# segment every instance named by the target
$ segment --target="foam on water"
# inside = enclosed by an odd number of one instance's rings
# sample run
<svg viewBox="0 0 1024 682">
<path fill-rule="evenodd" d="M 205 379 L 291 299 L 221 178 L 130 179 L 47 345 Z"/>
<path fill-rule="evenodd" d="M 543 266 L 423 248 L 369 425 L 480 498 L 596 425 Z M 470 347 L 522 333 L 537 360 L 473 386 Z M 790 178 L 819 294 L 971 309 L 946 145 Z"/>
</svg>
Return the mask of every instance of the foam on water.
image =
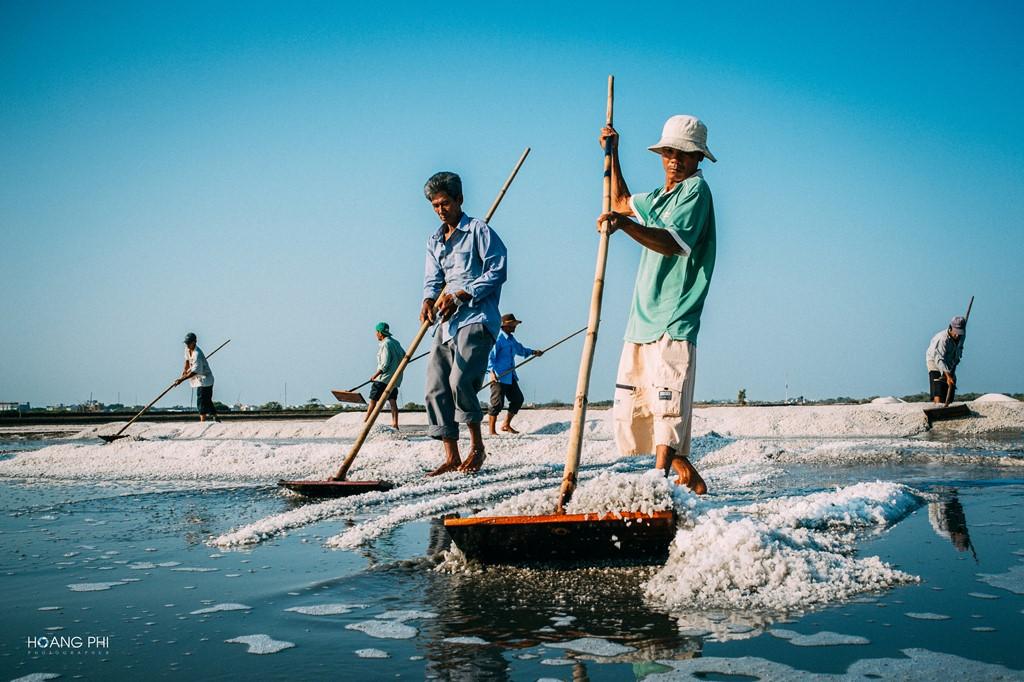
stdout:
<svg viewBox="0 0 1024 682">
<path fill-rule="evenodd" d="M 817 682 L 861 682 L 865 679 L 910 680 L 944 680 L 950 678 L 950 671 L 956 671 L 957 679 L 984 680 L 1007 680 L 1018 679 L 1018 672 L 1002 666 L 975 661 L 953 655 L 916 648 L 901 649 L 906 658 L 884 658 L 862 659 L 852 663 L 844 674 L 831 675 L 807 672 L 776 662 L 754 657 L 707 657 L 684 660 L 664 660 L 658 662 L 672 668 L 670 672 L 649 674 L 644 682 L 676 682 L 680 680 L 702 680 L 720 676 L 746 676 L 767 682 L 810 681 Z"/>
<path fill-rule="evenodd" d="M 392 620 L 398 622 L 404 622 L 410 620 L 430 619 L 437 618 L 438 614 L 430 611 L 410 610 L 391 610 L 377 615 L 376 618 L 384 620 Z"/>
<path fill-rule="evenodd" d="M 357 622 L 346 625 L 346 629 L 358 631 L 362 632 L 372 637 L 384 639 L 411 639 L 417 635 L 418 629 L 400 622 L 388 620 L 377 620 L 372 620 Z"/>
<path fill-rule="evenodd" d="M 485 645 L 490 643 L 488 641 L 478 637 L 472 636 L 462 636 L 458 637 L 448 637 L 443 640 L 445 643 L 461 645 Z"/>
<path fill-rule="evenodd" d="M 251 635 L 241 636 L 225 640 L 228 643 L 238 643 L 248 645 L 247 653 L 261 655 L 273 654 L 296 646 L 294 643 L 280 640 L 275 640 L 268 635 L 264 634 L 255 634 Z"/>
<path fill-rule="evenodd" d="M 564 649 L 600 657 L 612 657 L 637 650 L 633 647 L 626 646 L 598 638 L 586 637 L 563 642 L 546 642 L 545 646 L 558 649 Z"/>
<path fill-rule="evenodd" d="M 979 580 L 988 584 L 994 587 L 1000 588 L 1018 594 L 1024 594 L 1024 565 L 1017 565 L 1009 568 L 1007 572 L 1000 574 L 977 574 Z"/>
<path fill-rule="evenodd" d="M 334 603 L 330 604 L 291 607 L 283 610 L 290 612 L 296 612 L 305 615 L 319 616 L 336 615 L 340 615 L 349 613 L 356 609 L 364 609 L 368 606 L 364 604 L 348 604 Z"/>
<path fill-rule="evenodd" d="M 802 634 L 791 630 L 773 628 L 768 631 L 772 636 L 789 641 L 792 645 L 808 647 L 851 645 L 870 645 L 870 640 L 860 636 L 843 634 L 827 631 L 823 631 L 809 635 Z"/>
<path fill-rule="evenodd" d="M 12 679 L 10 682 L 43 682 L 54 679 L 59 678 L 61 675 L 57 673 L 49 673 L 44 672 L 40 673 L 34 673 Z"/>
<path fill-rule="evenodd" d="M 232 611 L 246 611 L 251 610 L 252 607 L 244 604 L 236 603 L 220 603 L 215 605 L 190 612 L 190 615 L 196 615 Z"/>
<path fill-rule="evenodd" d="M 127 581 L 115 581 L 111 582 L 79 583 L 66 585 L 72 592 L 84 592 L 105 591 L 117 586 L 128 584 Z"/>
<path fill-rule="evenodd" d="M 390 654 L 380 649 L 368 648 L 364 648 L 353 651 L 357 657 L 367 659 L 385 659 L 390 657 Z"/>
</svg>

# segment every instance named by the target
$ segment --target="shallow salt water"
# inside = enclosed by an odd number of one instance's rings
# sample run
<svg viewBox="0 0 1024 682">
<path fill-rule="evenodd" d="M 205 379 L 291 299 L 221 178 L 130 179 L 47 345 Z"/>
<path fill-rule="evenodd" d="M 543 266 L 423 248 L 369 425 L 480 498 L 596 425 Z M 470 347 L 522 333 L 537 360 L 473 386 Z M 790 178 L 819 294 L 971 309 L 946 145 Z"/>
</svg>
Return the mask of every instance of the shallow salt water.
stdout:
<svg viewBox="0 0 1024 682">
<path fill-rule="evenodd" d="M 560 420 L 524 411 L 525 434 L 489 445 L 488 469 L 478 478 L 422 481 L 420 472 L 437 458 L 436 446 L 409 435 L 392 442 L 410 456 L 394 467 L 403 484 L 395 494 L 362 503 L 307 503 L 281 493 L 265 479 L 278 454 L 294 468 L 305 453 L 330 462 L 349 436 L 337 426 L 322 443 L 305 431 L 300 440 L 251 438 L 245 445 L 206 441 L 189 431 L 188 453 L 203 460 L 193 468 L 175 453 L 175 441 L 128 443 L 118 455 L 138 464 L 123 480 L 112 476 L 119 463 L 85 441 L 20 443 L 10 458 L 39 457 L 23 469 L 43 472 L 58 462 L 75 462 L 62 479 L 18 476 L 0 467 L 0 568 L 10 617 L 0 623 L 0 680 L 45 674 L 92 679 L 221 679 L 428 678 L 451 679 L 799 679 L 809 673 L 864 679 L 864 674 L 907 679 L 1012 679 L 1024 677 L 1024 655 L 1016 641 L 1024 606 L 1024 467 L 1017 466 L 1024 444 L 1017 431 L 997 441 L 976 435 L 805 438 L 698 435 L 694 443 L 713 493 L 688 510 L 699 525 L 723 509 L 727 523 L 751 519 L 751 533 L 737 535 L 737 553 L 750 542 L 780 541 L 815 566 L 830 551 L 854 561 L 874 560 L 917 581 L 886 583 L 834 600 L 829 591 L 798 588 L 793 594 L 824 596 L 777 613 L 728 607 L 731 587 L 709 583 L 679 604 L 649 592 L 662 566 L 434 571 L 448 540 L 436 518 L 446 499 L 472 491 L 470 505 L 451 509 L 466 514 L 499 504 L 543 478 L 556 489 L 565 435 Z M 609 435 L 599 423 L 589 429 L 594 456 L 580 479 L 596 481 L 603 471 L 640 476 L 650 465 L 649 457 L 621 461 L 610 452 Z M 108 637 L 75 655 L 26 646 L 27 637 Z M 263 535 L 248 544 L 215 543 L 250 525 Z M 362 538 L 347 549 L 329 549 L 331 537 Z M 390 435 L 381 431 L 371 445 L 386 453 Z M 788 529 L 785 536 L 764 534 L 755 523 Z M 387 473 L 387 463 L 366 463 L 369 469 Z M 770 554 L 785 567 L 788 553 Z M 258 460 L 255 475 L 241 470 Z"/>
</svg>

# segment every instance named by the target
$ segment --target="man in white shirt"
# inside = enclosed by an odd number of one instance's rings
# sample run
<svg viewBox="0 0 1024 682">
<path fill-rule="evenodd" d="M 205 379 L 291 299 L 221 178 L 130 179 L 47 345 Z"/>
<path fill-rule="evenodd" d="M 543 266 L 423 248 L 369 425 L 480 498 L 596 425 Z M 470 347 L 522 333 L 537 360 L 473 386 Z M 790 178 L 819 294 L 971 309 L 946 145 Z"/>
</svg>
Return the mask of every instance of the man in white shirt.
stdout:
<svg viewBox="0 0 1024 682">
<path fill-rule="evenodd" d="M 187 380 L 197 391 L 197 408 L 201 422 L 205 422 L 208 415 L 214 421 L 216 421 L 216 412 L 212 397 L 213 393 L 214 377 L 204 353 L 197 345 L 197 336 L 190 331 L 183 340 L 186 346 L 183 372 L 175 384 L 179 384 Z"/>
<path fill-rule="evenodd" d="M 956 315 L 947 328 L 934 335 L 929 344 L 926 354 L 926 365 L 929 376 L 930 397 L 934 403 L 951 402 L 954 396 L 956 381 L 956 369 L 962 358 L 966 331 L 966 318 Z"/>
</svg>

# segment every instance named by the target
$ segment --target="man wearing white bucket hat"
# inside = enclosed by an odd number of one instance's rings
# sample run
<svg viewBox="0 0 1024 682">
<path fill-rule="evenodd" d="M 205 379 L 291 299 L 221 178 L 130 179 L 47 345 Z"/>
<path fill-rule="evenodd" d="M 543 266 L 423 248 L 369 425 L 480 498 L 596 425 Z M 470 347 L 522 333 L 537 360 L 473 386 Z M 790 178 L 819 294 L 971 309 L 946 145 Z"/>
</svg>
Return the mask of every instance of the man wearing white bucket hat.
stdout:
<svg viewBox="0 0 1024 682">
<path fill-rule="evenodd" d="M 694 116 L 675 115 L 665 123 L 660 141 L 648 148 L 661 156 L 665 179 L 664 185 L 644 194 L 631 194 L 622 176 L 618 155 L 618 134 L 610 125 L 601 130 L 601 145 L 610 142 L 612 158 L 611 211 L 598 218 L 598 230 L 606 220 L 610 234 L 621 230 L 643 247 L 616 382 L 614 409 L 616 443 L 624 454 L 656 454 L 656 467 L 677 473 L 677 482 L 702 495 L 708 487 L 689 460 L 692 406 L 696 348 L 701 315 L 714 268 L 716 248 L 714 207 L 711 192 L 698 167 L 702 159 L 717 160 L 707 147 L 707 126 Z"/>
</svg>

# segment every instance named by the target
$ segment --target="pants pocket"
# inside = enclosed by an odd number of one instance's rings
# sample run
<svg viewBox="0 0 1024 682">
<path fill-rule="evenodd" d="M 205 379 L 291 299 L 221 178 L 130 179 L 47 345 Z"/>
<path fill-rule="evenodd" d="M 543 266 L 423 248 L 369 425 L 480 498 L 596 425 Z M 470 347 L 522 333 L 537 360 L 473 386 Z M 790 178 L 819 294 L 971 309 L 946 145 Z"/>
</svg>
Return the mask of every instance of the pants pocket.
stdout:
<svg viewBox="0 0 1024 682">
<path fill-rule="evenodd" d="M 630 423 L 633 421 L 636 409 L 636 388 L 631 386 L 616 384 L 613 405 L 613 416 L 616 421 L 626 423 Z"/>
<path fill-rule="evenodd" d="M 682 392 L 668 387 L 653 386 L 652 390 L 651 411 L 655 417 L 679 417 L 681 414 L 682 402 Z"/>
</svg>

